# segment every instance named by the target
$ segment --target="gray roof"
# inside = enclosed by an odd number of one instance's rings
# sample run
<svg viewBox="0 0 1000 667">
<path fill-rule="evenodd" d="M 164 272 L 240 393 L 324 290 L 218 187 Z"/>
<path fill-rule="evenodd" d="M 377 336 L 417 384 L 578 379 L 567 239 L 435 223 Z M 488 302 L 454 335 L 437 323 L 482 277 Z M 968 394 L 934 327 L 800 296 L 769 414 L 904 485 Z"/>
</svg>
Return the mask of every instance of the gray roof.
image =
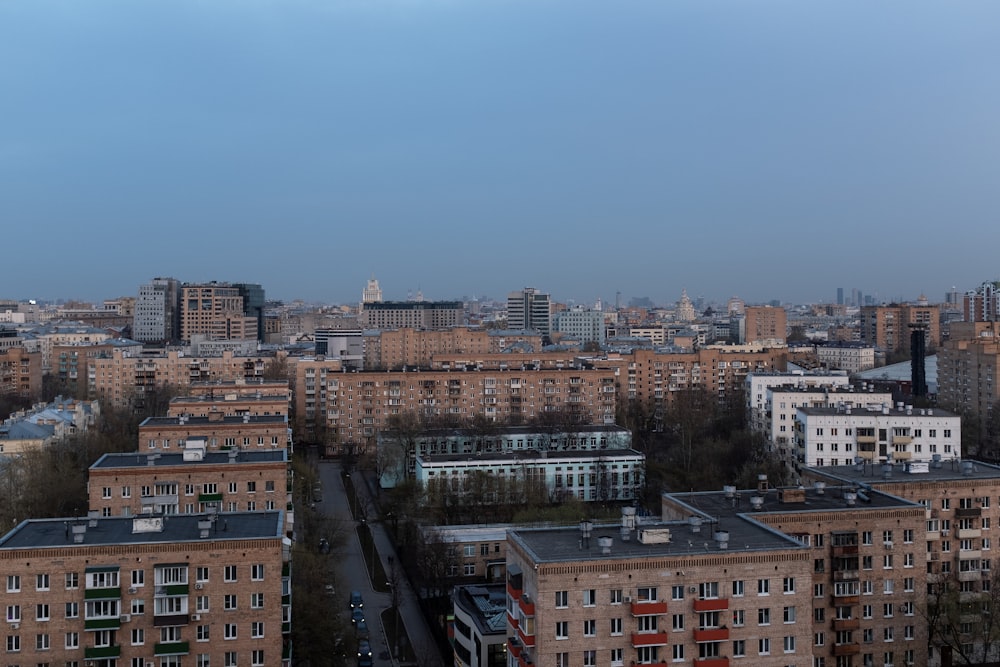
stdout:
<svg viewBox="0 0 1000 667">
<path fill-rule="evenodd" d="M 262 450 L 249 450 L 206 451 L 203 459 L 185 461 L 182 452 L 149 454 L 143 453 L 105 453 L 90 468 L 95 469 L 131 468 L 209 465 L 225 464 L 230 462 L 230 451 L 238 453 L 232 464 L 266 463 L 275 462 L 287 463 L 287 450 L 282 449 Z"/>
<path fill-rule="evenodd" d="M 501 584 L 486 585 L 457 586 L 454 590 L 453 600 L 455 605 L 466 611 L 477 624 L 480 635 L 505 635 L 507 622 L 506 607 L 506 584 Z"/>
<path fill-rule="evenodd" d="M 180 417 L 176 416 L 160 416 L 147 418 L 140 424 L 140 428 L 147 427 L 162 427 L 177 426 L 183 424 L 190 426 L 208 426 L 224 424 L 238 424 L 242 423 L 257 424 L 278 424 L 287 423 L 285 417 L 278 415 L 246 415 L 244 416 L 225 416 L 220 419 L 214 418 L 195 416 Z"/>
<path fill-rule="evenodd" d="M 11 440 L 21 440 L 44 439 L 50 438 L 54 436 L 55 426 L 52 424 L 37 424 L 22 420 L 13 423 L 0 425 L 0 439 Z"/>
<path fill-rule="evenodd" d="M 962 461 L 954 458 L 940 461 L 940 467 L 935 467 L 934 463 L 929 464 L 927 473 L 908 473 L 905 463 L 897 463 L 891 466 L 890 477 L 885 477 L 883 464 L 866 464 L 862 466 L 849 465 L 839 466 L 809 467 L 808 471 L 833 479 L 859 485 L 912 484 L 972 479 L 977 480 L 1000 480 L 1000 467 L 977 461 L 964 461 L 969 464 L 963 471 Z"/>
<path fill-rule="evenodd" d="M 198 521 L 205 519 L 209 515 L 181 514 L 162 516 L 162 531 L 144 532 L 133 532 L 133 521 L 149 520 L 154 515 L 142 515 L 134 517 L 111 517 L 94 519 L 96 526 L 87 528 L 82 544 L 75 544 L 70 526 L 88 524 L 88 519 L 61 518 L 24 521 L 0 539 L 0 550 L 52 548 L 62 548 L 78 546 L 104 546 L 128 544 L 144 544 L 275 538 L 282 538 L 284 533 L 284 517 L 281 511 L 229 513 L 219 515 L 207 539 L 199 537 Z"/>
<path fill-rule="evenodd" d="M 434 462 L 468 462 L 475 461 L 490 465 L 501 464 L 544 462 L 550 460 L 580 460 L 613 459 L 623 457 L 631 457 L 645 459 L 645 455 L 635 449 L 627 448 L 607 448 L 603 449 L 569 450 L 544 450 L 530 449 L 500 452 L 464 453 L 419 455 L 415 458 L 421 461 Z"/>
<path fill-rule="evenodd" d="M 760 513 L 818 512 L 841 511 L 850 511 L 895 508 L 919 508 L 918 504 L 883 492 L 871 491 L 864 493 L 866 500 L 859 498 L 853 506 L 848 505 L 843 493 L 856 490 L 854 484 L 844 486 L 828 486 L 821 490 L 811 486 L 797 489 L 805 494 L 805 502 L 782 501 L 780 489 L 770 489 L 762 494 L 754 490 L 739 490 L 731 497 L 722 491 L 669 494 L 671 498 L 691 508 L 693 513 L 708 519 L 728 519 L 745 514 L 751 516 Z M 763 497 L 760 510 L 754 510 L 751 505 L 752 496 Z"/>
<path fill-rule="evenodd" d="M 854 375 L 855 379 L 866 380 L 904 381 L 909 382 L 912 378 L 910 361 L 865 370 Z M 925 372 L 928 391 L 932 394 L 937 394 L 937 355 L 930 355 L 925 358 Z"/>
</svg>

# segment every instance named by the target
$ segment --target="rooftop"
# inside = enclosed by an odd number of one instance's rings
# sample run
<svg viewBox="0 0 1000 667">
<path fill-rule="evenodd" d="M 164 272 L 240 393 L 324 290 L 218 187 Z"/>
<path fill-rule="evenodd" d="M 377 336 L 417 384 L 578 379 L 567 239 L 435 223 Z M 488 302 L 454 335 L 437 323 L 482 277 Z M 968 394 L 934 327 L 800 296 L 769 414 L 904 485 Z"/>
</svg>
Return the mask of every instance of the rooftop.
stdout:
<svg viewBox="0 0 1000 667">
<path fill-rule="evenodd" d="M 839 414 L 847 414 L 861 416 L 873 416 L 880 415 L 898 417 L 925 417 L 937 419 L 942 418 L 958 418 L 959 414 L 938 408 L 929 409 L 905 407 L 901 409 L 897 407 L 891 407 L 887 405 L 877 406 L 854 407 L 850 413 L 839 407 L 800 407 L 799 411 L 807 415 L 824 416 L 833 416 Z"/>
<path fill-rule="evenodd" d="M 898 463 L 888 466 L 877 464 L 814 467 L 806 468 L 809 472 L 856 485 L 904 483 L 905 484 L 952 481 L 971 479 L 976 480 L 1000 480 L 1000 467 L 982 462 L 968 460 L 948 459 L 948 460 L 916 462 L 924 465 Z"/>
<path fill-rule="evenodd" d="M 732 517 L 765 513 L 818 512 L 865 510 L 896 508 L 923 508 L 919 504 L 882 492 L 864 489 L 859 496 L 857 484 L 844 485 L 774 488 L 763 490 L 730 490 L 671 494 L 667 497 L 676 504 L 690 509 L 692 514 L 706 519 L 729 522 Z M 759 501 L 759 508 L 754 505 Z M 850 493 L 856 494 L 852 499 Z"/>
<path fill-rule="evenodd" d="M 225 416 L 220 415 L 211 417 L 187 416 L 160 416 L 147 418 L 140 424 L 140 428 L 164 427 L 184 425 L 193 426 L 206 426 L 222 424 L 238 424 L 242 423 L 259 425 L 266 424 L 282 424 L 286 423 L 285 417 L 278 415 L 259 415 Z"/>
<path fill-rule="evenodd" d="M 108 453 L 103 455 L 92 465 L 90 469 L 140 468 L 153 466 L 158 467 L 201 465 L 269 463 L 275 462 L 287 463 L 287 450 L 282 449 L 264 450 L 241 450 L 233 449 L 224 451 L 205 451 L 200 459 L 193 459 L 182 452 L 174 453 Z"/>
<path fill-rule="evenodd" d="M 607 448 L 603 449 L 567 450 L 545 450 L 531 449 L 501 452 L 464 453 L 420 455 L 416 457 L 418 461 L 430 463 L 465 462 L 474 462 L 489 465 L 511 464 L 520 462 L 541 461 L 592 461 L 596 459 L 614 459 L 625 457 L 644 459 L 645 455 L 635 449 L 627 448 Z"/>
<path fill-rule="evenodd" d="M 143 515 L 132 517 L 82 518 L 62 518 L 31 520 L 24 521 L 0 539 L 0 550 L 56 548 L 79 546 L 104 546 L 130 544 L 141 544 L 280 538 L 284 536 L 284 517 L 281 511 L 227 513 L 218 516 L 207 537 L 201 538 L 198 522 L 210 518 L 205 514 Z M 76 543 L 74 532 L 85 526 L 81 542 Z"/>
<path fill-rule="evenodd" d="M 501 584 L 488 585 L 455 586 L 453 598 L 455 605 L 465 611 L 476 624 L 480 635 L 499 634 L 505 637 L 507 623 L 506 602 L 506 584 Z"/>
</svg>

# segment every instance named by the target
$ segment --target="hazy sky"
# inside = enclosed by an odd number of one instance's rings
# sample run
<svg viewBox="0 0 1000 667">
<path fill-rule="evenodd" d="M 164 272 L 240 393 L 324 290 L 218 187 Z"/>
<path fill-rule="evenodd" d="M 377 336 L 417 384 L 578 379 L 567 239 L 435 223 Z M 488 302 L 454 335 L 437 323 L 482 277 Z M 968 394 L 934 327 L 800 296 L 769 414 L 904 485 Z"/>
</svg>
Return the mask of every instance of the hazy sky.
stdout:
<svg viewBox="0 0 1000 667">
<path fill-rule="evenodd" d="M 107 298 L 132 293 L 151 277 L 260 282 L 272 298 L 357 302 L 367 277 L 375 274 L 390 300 L 420 289 L 430 300 L 476 294 L 497 297 L 530 284 L 561 300 L 648 296 L 658 302 L 675 301 L 682 290 L 711 299 L 832 301 L 838 286 L 889 298 L 941 297 L 953 284 L 963 291 L 1000 274 L 1000 4 L 994 0 L 953 2 L 631 0 L 277 0 L 103 1 L 0 0 L 0 298 Z"/>
</svg>

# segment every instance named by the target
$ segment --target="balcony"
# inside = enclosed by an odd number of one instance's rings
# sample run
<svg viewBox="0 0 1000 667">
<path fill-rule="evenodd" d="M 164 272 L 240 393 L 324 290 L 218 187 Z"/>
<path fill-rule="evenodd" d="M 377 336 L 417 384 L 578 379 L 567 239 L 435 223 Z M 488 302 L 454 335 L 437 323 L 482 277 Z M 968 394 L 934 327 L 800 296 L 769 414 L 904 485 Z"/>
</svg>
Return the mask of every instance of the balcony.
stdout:
<svg viewBox="0 0 1000 667">
<path fill-rule="evenodd" d="M 977 539 L 981 537 L 981 530 L 977 528 L 973 529 L 957 529 L 957 537 L 960 539 Z"/>
<path fill-rule="evenodd" d="M 654 615 L 661 615 L 667 613 L 667 601 L 634 601 L 631 605 L 631 612 L 633 616 Z"/>
<path fill-rule="evenodd" d="M 721 658 L 703 658 L 694 660 L 694 667 L 729 667 L 729 658 L 719 657 Z"/>
<path fill-rule="evenodd" d="M 158 656 L 173 655 L 185 655 L 189 653 L 189 644 L 185 641 L 180 642 L 162 643 L 154 643 L 154 655 Z"/>
<path fill-rule="evenodd" d="M 837 644 L 832 647 L 832 655 L 837 657 L 859 655 L 861 651 L 860 643 L 852 643 L 848 644 Z"/>
<path fill-rule="evenodd" d="M 957 508 L 955 511 L 955 516 L 957 519 L 968 518 L 977 518 L 981 517 L 982 512 L 981 508 L 975 507 L 971 508 Z"/>
<path fill-rule="evenodd" d="M 977 581 L 982 578 L 980 570 L 972 570 L 968 571 L 962 571 L 958 572 L 957 576 L 960 581 Z"/>
<path fill-rule="evenodd" d="M 525 634 L 523 629 L 518 625 L 517 631 L 517 635 L 521 642 L 523 646 L 528 647 L 535 647 L 535 636 Z"/>
<path fill-rule="evenodd" d="M 729 630 L 725 627 L 716 628 L 695 629 L 693 634 L 695 642 L 709 642 L 724 641 L 729 639 Z"/>
<path fill-rule="evenodd" d="M 729 610 L 729 599 L 720 598 L 718 599 L 700 599 L 694 601 L 694 611 L 697 612 L 720 611 Z"/>
<path fill-rule="evenodd" d="M 668 634 L 664 632 L 647 632 L 645 633 L 632 633 L 631 638 L 632 642 L 632 646 L 636 648 L 650 646 L 665 646 L 668 642 Z"/>
<path fill-rule="evenodd" d="M 856 618 L 850 618 L 848 619 L 835 619 L 833 622 L 833 629 L 835 632 L 840 631 L 850 631 L 860 629 L 860 619 Z"/>
<path fill-rule="evenodd" d="M 834 545 L 832 548 L 832 557 L 857 556 L 859 552 L 859 546 L 856 544 L 847 544 L 845 545 Z"/>
<path fill-rule="evenodd" d="M 852 569 L 848 570 L 840 570 L 833 572 L 834 581 L 857 581 L 859 578 L 859 571 L 856 569 Z"/>
<path fill-rule="evenodd" d="M 86 647 L 84 650 L 84 656 L 86 660 L 99 660 L 120 658 L 121 652 L 121 648 L 118 644 L 113 646 L 97 647 Z"/>
<path fill-rule="evenodd" d="M 521 610 L 525 616 L 535 616 L 535 603 L 530 600 L 528 596 L 525 595 L 520 598 L 519 603 Z"/>
<path fill-rule="evenodd" d="M 116 617 L 89 619 L 85 620 L 84 630 L 88 631 L 112 630 L 121 628 L 120 616 L 114 616 Z"/>
</svg>

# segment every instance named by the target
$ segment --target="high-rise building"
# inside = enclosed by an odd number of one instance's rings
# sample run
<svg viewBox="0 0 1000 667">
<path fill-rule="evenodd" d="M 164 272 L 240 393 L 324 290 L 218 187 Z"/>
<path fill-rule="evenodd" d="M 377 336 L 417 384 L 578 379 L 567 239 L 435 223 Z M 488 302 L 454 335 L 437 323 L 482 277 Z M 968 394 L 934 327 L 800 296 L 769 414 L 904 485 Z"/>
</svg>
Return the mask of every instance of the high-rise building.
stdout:
<svg viewBox="0 0 1000 667">
<path fill-rule="evenodd" d="M 175 341 L 180 339 L 180 282 L 173 278 L 155 278 L 148 283 L 140 285 L 134 311 L 132 338 L 140 342 L 153 343 Z"/>
<path fill-rule="evenodd" d="M 924 325 L 925 339 L 928 348 L 936 348 L 940 342 L 940 306 L 927 304 L 923 296 L 918 304 L 893 304 L 881 306 L 862 306 L 860 313 L 860 329 L 862 341 L 888 352 L 901 352 L 910 353 L 910 325 Z"/>
<path fill-rule="evenodd" d="M 245 340 L 258 338 L 258 321 L 256 316 L 248 314 L 241 287 L 227 283 L 210 282 L 203 284 L 183 284 L 181 288 L 181 325 L 180 336 L 181 340 L 190 342 L 194 334 L 203 334 L 211 340 Z M 260 289 L 260 307 L 263 307 L 263 290 Z"/>
<path fill-rule="evenodd" d="M 546 335 L 551 333 L 551 300 L 549 294 L 542 293 L 531 287 L 527 287 L 520 291 L 512 292 L 508 295 L 507 302 L 508 328 L 515 330 L 536 330 Z"/>
<path fill-rule="evenodd" d="M 408 327 L 419 329 L 438 329 L 464 325 L 464 305 L 459 301 L 382 301 L 362 304 L 360 319 L 363 327 L 371 329 L 390 329 Z"/>
<path fill-rule="evenodd" d="M 844 305 L 844 287 L 837 287 L 837 299 L 836 303 L 839 305 Z"/>
<path fill-rule="evenodd" d="M 748 343 L 761 342 L 785 342 L 787 338 L 787 314 L 783 308 L 771 306 L 747 306 L 745 310 L 746 323 L 745 328 L 746 341 L 739 341 Z"/>
<path fill-rule="evenodd" d="M 363 291 L 362 303 L 370 303 L 381 302 L 383 299 L 383 295 L 378 280 L 373 277 L 368 280 L 366 286 Z"/>
<path fill-rule="evenodd" d="M 676 319 L 681 322 L 692 322 L 696 318 L 694 305 L 691 301 L 686 292 L 686 289 L 682 289 L 682 294 L 678 305 Z"/>
<path fill-rule="evenodd" d="M 573 308 L 556 314 L 554 318 L 554 330 L 576 340 L 586 343 L 596 343 L 603 346 L 605 340 L 605 332 L 604 315 L 602 311 L 580 308 Z"/>
<path fill-rule="evenodd" d="M 261 284 L 237 283 L 234 286 L 238 289 L 243 299 L 244 314 L 248 317 L 253 318 L 257 324 L 257 339 L 263 342 L 265 331 L 264 316 L 265 292 Z"/>
<path fill-rule="evenodd" d="M 964 320 L 968 322 L 1000 321 L 1000 281 L 989 281 L 983 283 L 974 290 L 967 292 L 964 297 L 963 304 Z"/>
</svg>

